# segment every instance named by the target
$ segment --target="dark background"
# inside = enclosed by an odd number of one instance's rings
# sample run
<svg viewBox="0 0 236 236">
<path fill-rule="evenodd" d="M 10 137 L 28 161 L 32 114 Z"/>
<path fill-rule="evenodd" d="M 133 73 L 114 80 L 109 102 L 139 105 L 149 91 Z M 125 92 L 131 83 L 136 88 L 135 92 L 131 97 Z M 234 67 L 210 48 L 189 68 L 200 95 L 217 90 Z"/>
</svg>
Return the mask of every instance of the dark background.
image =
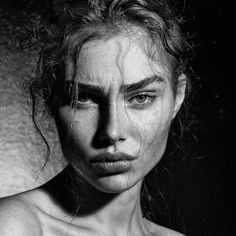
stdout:
<svg viewBox="0 0 236 236">
<path fill-rule="evenodd" d="M 233 193 L 235 165 L 236 128 L 235 95 L 236 66 L 235 62 L 236 48 L 235 23 L 236 1 L 192 0 L 186 0 L 184 15 L 186 19 L 186 29 L 194 45 L 195 54 L 192 64 L 194 70 L 198 78 L 193 80 L 193 91 L 194 97 L 191 103 L 190 111 L 196 118 L 192 119 L 192 133 L 196 138 L 192 143 L 192 149 L 195 153 L 194 158 L 186 160 L 186 165 L 182 166 L 179 172 L 175 173 L 172 183 L 174 196 L 168 200 L 172 219 L 170 226 L 189 235 L 198 236 L 218 236 L 236 235 L 233 215 L 235 211 L 234 202 L 236 197 Z M 24 25 L 29 22 L 31 17 L 43 11 L 50 1 L 24 0 L 0 0 L 0 24 L 1 36 L 0 43 L 13 50 L 19 50 L 18 43 L 27 32 Z M 183 1 L 178 1 L 181 5 Z"/>
<path fill-rule="evenodd" d="M 195 20 L 190 24 L 189 29 L 193 29 L 196 33 L 194 37 L 196 58 L 193 62 L 193 66 L 195 71 L 200 78 L 200 88 L 195 95 L 194 105 L 197 109 L 196 115 L 199 117 L 199 128 L 198 137 L 202 153 L 206 156 L 205 165 L 196 167 L 192 173 L 195 177 L 189 183 L 192 187 L 196 184 L 192 203 L 189 198 L 189 225 L 193 224 L 192 230 L 192 235 L 235 235 L 235 220 L 233 223 L 233 216 L 235 197 L 233 190 L 235 183 L 235 145 L 236 124 L 235 99 L 235 84 L 236 48 L 235 44 L 236 40 L 234 28 L 236 5 L 235 1 L 202 1 L 189 1 Z M 205 214 L 207 217 L 205 224 L 206 228 L 202 227 L 201 219 Z M 199 225 L 195 224 L 197 218 Z"/>
</svg>

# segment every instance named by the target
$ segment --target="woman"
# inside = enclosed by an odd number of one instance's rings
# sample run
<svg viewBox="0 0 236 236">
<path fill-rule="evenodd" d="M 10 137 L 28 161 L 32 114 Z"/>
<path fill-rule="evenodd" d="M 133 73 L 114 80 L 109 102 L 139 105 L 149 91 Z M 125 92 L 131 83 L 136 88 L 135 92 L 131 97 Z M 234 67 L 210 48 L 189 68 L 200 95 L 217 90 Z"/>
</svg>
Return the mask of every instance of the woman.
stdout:
<svg viewBox="0 0 236 236">
<path fill-rule="evenodd" d="M 157 165 L 164 153 L 171 125 L 183 102 L 189 82 L 186 74 L 187 64 L 184 56 L 187 48 L 178 25 L 178 20 L 166 1 L 124 0 L 94 0 L 88 2 L 76 1 L 55 5 L 54 12 L 40 22 L 34 34 L 40 48 L 39 75 L 32 83 L 31 90 L 34 100 L 38 94 L 43 98 L 56 122 L 64 155 L 69 164 L 68 170 L 57 178 L 64 183 L 56 187 L 52 181 L 43 187 L 1 200 L 0 235 L 113 235 L 181 235 L 181 234 L 156 224 L 146 217 L 140 201 L 145 176 Z"/>
</svg>

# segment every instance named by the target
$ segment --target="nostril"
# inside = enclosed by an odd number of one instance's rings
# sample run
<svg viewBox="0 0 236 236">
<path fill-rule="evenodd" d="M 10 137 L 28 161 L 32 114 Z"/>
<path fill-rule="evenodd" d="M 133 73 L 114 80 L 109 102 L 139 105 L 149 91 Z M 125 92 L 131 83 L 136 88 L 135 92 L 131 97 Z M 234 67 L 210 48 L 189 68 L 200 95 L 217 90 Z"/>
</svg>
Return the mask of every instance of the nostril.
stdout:
<svg viewBox="0 0 236 236">
<path fill-rule="evenodd" d="M 116 144 L 117 143 L 126 140 L 123 138 L 118 136 L 114 136 L 108 135 L 108 133 L 104 130 L 102 131 L 97 133 L 93 141 L 93 146 L 96 148 L 103 148 L 111 146 Z"/>
<path fill-rule="evenodd" d="M 98 139 L 101 145 L 102 144 L 104 146 L 109 146 L 114 144 L 118 142 L 121 142 L 125 140 L 125 136 L 122 127 L 115 122 L 113 121 L 114 122 L 108 121 L 110 122 L 106 124 L 106 126 L 101 127 L 100 131 L 98 134 Z"/>
<path fill-rule="evenodd" d="M 117 130 L 116 129 L 112 129 L 108 128 L 109 129 L 105 129 L 101 132 L 100 139 L 101 141 L 105 141 L 110 143 L 112 144 L 122 139 L 119 134 Z"/>
</svg>

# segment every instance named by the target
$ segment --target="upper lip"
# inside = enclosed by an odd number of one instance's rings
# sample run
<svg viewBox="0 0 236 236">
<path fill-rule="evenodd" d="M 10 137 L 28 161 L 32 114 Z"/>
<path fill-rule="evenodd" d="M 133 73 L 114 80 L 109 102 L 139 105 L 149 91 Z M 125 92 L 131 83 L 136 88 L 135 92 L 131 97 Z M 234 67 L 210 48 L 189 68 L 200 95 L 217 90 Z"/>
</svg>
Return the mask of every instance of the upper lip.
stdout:
<svg viewBox="0 0 236 236">
<path fill-rule="evenodd" d="M 134 156 L 129 155 L 121 152 L 111 153 L 107 152 L 105 153 L 99 154 L 95 156 L 91 161 L 90 159 L 90 163 L 103 162 L 109 162 L 126 161 L 130 161 L 136 159 L 136 157 Z"/>
</svg>

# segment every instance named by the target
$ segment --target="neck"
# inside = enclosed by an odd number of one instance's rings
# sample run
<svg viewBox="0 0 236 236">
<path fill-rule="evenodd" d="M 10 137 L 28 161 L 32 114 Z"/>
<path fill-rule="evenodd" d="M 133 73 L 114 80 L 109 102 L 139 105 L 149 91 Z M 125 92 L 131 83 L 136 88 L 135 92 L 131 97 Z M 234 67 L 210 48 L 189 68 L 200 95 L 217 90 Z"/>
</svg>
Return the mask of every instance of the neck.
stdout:
<svg viewBox="0 0 236 236">
<path fill-rule="evenodd" d="M 72 179 L 70 183 L 70 187 L 73 192 L 73 202 L 75 207 L 74 211 L 79 222 L 86 222 L 87 226 L 89 221 L 92 227 L 101 229 L 102 224 L 104 232 L 110 232 L 110 235 L 118 235 L 118 231 L 120 235 L 125 235 L 129 232 L 133 232 L 132 227 L 136 230 L 142 226 L 143 221 L 140 203 L 141 181 L 131 188 L 121 193 L 105 193 L 96 189 L 87 183 L 81 182 L 76 179 Z"/>
<path fill-rule="evenodd" d="M 105 193 L 100 191 L 88 184 L 78 181 L 76 177 L 71 176 L 71 171 L 68 169 L 46 184 L 44 188 L 50 195 L 57 206 L 68 216 L 72 216 L 72 224 L 88 228 L 88 227 L 97 232 L 100 232 L 100 235 L 143 235 L 141 232 L 145 231 L 145 220 L 142 216 L 140 201 L 141 181 L 131 188 L 121 193 L 115 194 Z"/>
</svg>

